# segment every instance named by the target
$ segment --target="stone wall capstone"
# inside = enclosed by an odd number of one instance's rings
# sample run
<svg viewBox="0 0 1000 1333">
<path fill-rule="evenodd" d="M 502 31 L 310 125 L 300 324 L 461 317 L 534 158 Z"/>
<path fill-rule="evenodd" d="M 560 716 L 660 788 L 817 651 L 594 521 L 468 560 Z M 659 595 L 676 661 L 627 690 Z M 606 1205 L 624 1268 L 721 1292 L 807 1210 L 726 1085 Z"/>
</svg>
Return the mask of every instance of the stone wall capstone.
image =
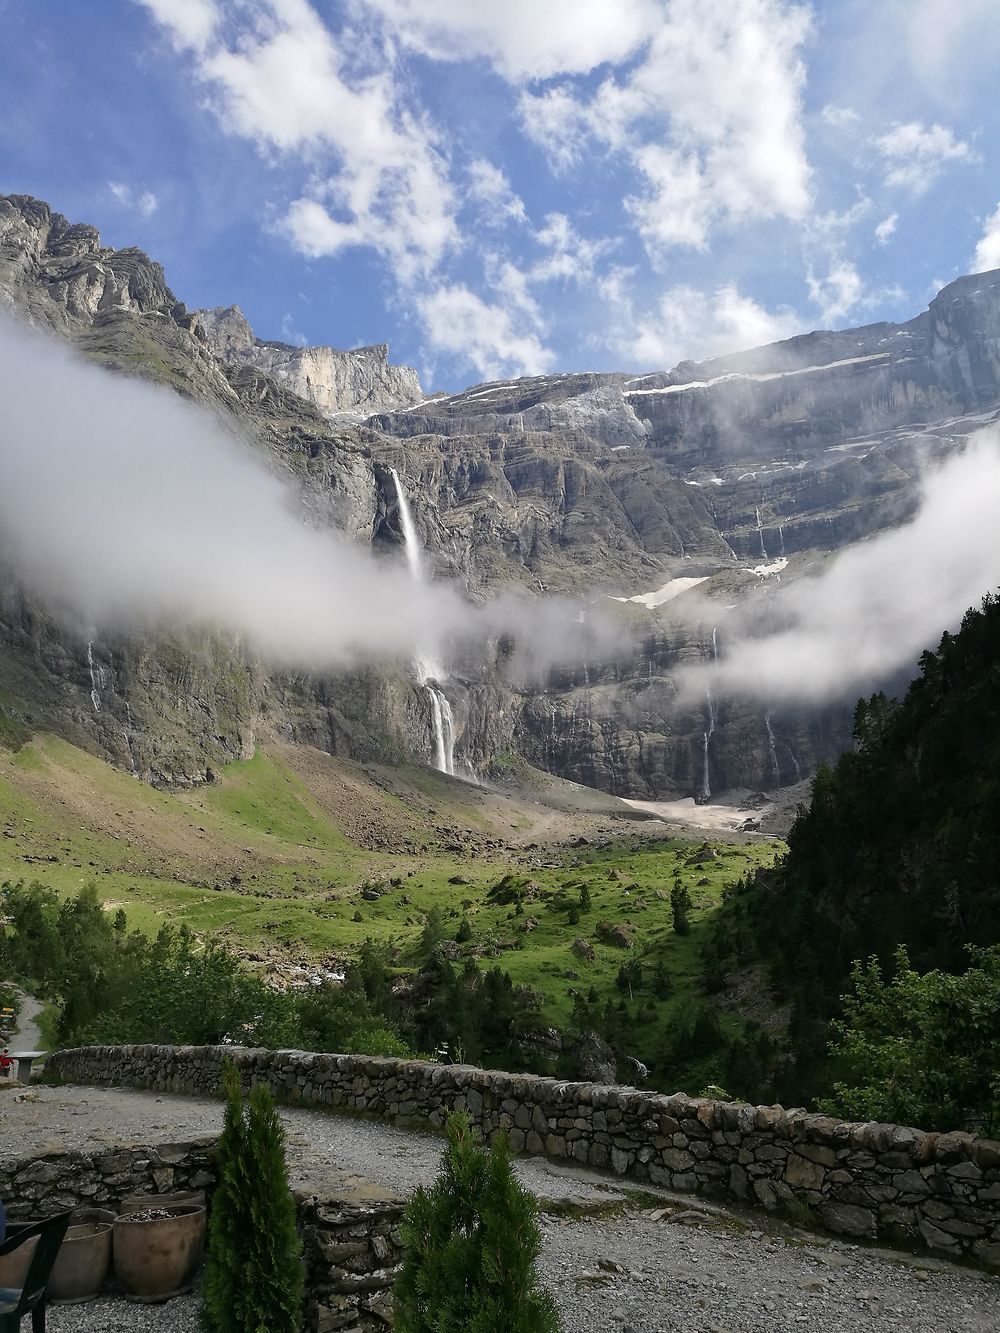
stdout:
<svg viewBox="0 0 1000 1333">
<path fill-rule="evenodd" d="M 879 1123 L 855 1124 L 804 1112 L 651 1093 L 636 1089 L 377 1057 L 225 1047 L 144 1046 L 82 1048 L 57 1052 L 48 1060 L 47 1077 L 61 1082 L 150 1089 L 179 1094 L 218 1096 L 221 1064 L 227 1056 L 235 1062 L 246 1086 L 264 1082 L 281 1101 L 386 1119 L 404 1126 L 441 1129 L 449 1112 L 463 1109 L 487 1139 L 505 1129 L 514 1150 L 609 1170 L 632 1180 L 764 1208 L 842 1235 L 919 1247 L 1000 1269 L 1000 1143 L 964 1133 L 938 1133 Z"/>
</svg>

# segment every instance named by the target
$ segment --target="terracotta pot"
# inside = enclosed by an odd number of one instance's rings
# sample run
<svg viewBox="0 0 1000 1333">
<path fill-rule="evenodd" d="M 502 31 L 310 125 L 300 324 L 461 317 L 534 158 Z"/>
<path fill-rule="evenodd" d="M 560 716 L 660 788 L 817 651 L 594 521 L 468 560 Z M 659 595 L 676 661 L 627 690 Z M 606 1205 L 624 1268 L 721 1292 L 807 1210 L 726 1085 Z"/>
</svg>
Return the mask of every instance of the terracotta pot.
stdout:
<svg viewBox="0 0 1000 1333">
<path fill-rule="evenodd" d="M 47 1284 L 48 1299 L 57 1304 L 76 1304 L 95 1299 L 103 1286 L 110 1270 L 112 1247 L 112 1232 L 114 1215 L 103 1210 L 80 1210 L 100 1215 L 96 1220 L 74 1220 L 65 1235 Z"/>
<path fill-rule="evenodd" d="M 140 1212 L 119 1215 L 113 1226 L 113 1249 L 115 1273 L 124 1288 L 127 1299 L 144 1303 L 160 1303 L 189 1290 L 202 1257 L 207 1212 L 203 1206 L 174 1206 L 164 1210 L 167 1216 L 148 1219 Z M 151 1198 L 146 1205 L 157 1211 L 162 1211 Z"/>
</svg>

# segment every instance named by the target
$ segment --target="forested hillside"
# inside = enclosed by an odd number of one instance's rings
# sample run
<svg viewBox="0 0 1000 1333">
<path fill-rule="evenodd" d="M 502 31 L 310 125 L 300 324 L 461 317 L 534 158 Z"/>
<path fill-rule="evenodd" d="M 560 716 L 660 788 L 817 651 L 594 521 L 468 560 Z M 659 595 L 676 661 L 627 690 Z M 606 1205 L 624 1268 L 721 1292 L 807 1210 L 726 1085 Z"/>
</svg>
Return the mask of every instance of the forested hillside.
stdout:
<svg viewBox="0 0 1000 1333">
<path fill-rule="evenodd" d="M 752 949 L 767 963 L 776 992 L 792 1002 L 790 1029 L 792 1062 L 777 1083 L 784 1098 L 812 1097 L 844 1072 L 826 1054 L 831 1019 L 841 1011 L 841 996 L 852 987 L 852 962 L 876 958 L 885 977 L 897 971 L 896 949 L 903 945 L 913 972 L 963 973 L 974 960 L 968 949 L 1000 943 L 1000 599 L 993 594 L 965 615 L 959 634 L 944 634 L 937 651 L 922 655 L 919 675 L 899 703 L 879 694 L 858 703 L 855 721 L 856 748 L 816 775 L 810 806 L 801 810 L 790 833 L 788 855 L 773 867 L 759 870 L 720 921 L 715 941 L 723 958 Z"/>
</svg>

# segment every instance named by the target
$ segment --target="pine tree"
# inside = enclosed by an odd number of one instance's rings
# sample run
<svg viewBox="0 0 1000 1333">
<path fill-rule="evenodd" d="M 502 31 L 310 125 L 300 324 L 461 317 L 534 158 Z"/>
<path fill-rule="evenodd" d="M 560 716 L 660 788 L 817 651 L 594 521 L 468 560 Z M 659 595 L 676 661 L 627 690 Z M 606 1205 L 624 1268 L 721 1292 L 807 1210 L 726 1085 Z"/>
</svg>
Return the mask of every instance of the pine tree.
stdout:
<svg viewBox="0 0 1000 1333">
<path fill-rule="evenodd" d="M 222 1075 L 227 1104 L 216 1160 L 219 1183 L 212 1200 L 204 1278 L 204 1324 L 210 1333 L 300 1333 L 303 1286 L 302 1258 L 284 1153 L 285 1132 L 269 1091 L 261 1084 L 252 1089 L 248 1103 L 244 1103 L 237 1068 L 227 1060 Z"/>
<path fill-rule="evenodd" d="M 402 1229 L 407 1254 L 395 1291 L 395 1333 L 559 1333 L 559 1318 L 552 1297 L 540 1288 L 536 1269 L 541 1243 L 536 1201 L 516 1178 L 505 1136 L 499 1136 L 488 1150 L 477 1145 L 467 1116 L 460 1114 L 449 1117 L 448 1138 L 441 1174 L 429 1191 L 420 1187 L 407 1206 Z"/>
</svg>

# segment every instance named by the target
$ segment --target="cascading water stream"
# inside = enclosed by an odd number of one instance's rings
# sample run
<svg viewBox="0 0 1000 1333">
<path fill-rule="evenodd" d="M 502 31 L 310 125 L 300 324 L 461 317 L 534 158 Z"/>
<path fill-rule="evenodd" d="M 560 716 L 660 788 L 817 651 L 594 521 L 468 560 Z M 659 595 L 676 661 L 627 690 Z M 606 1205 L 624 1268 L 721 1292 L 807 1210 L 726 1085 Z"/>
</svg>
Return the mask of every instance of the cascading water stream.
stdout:
<svg viewBox="0 0 1000 1333">
<path fill-rule="evenodd" d="M 755 511 L 756 524 L 760 545 L 760 553 L 762 558 L 768 559 L 768 555 L 765 544 L 761 518 L 759 507 Z"/>
<path fill-rule="evenodd" d="M 764 719 L 767 734 L 770 758 L 775 778 L 776 784 L 780 786 L 781 782 L 780 768 L 777 755 L 775 738 L 773 732 L 769 715 L 765 713 Z"/>
<path fill-rule="evenodd" d="M 716 728 L 716 716 L 714 703 L 709 682 L 706 680 L 705 692 L 708 721 L 708 729 L 703 732 L 703 760 L 702 801 L 706 802 L 711 798 L 710 774 L 710 744 Z M 713 627 L 712 638 L 713 661 L 717 662 L 717 629 Z"/>
<path fill-rule="evenodd" d="M 447 675 L 436 658 L 424 652 L 418 652 L 414 660 L 418 682 L 427 692 L 430 701 L 434 744 L 435 765 L 438 770 L 450 775 L 455 773 L 454 755 L 455 743 L 454 715 L 449 701 L 439 684 Z M 425 583 L 425 577 L 420 540 L 407 497 L 395 468 L 389 467 L 395 489 L 407 563 L 411 577 L 417 583 Z"/>
<path fill-rule="evenodd" d="M 98 686 L 98 677 L 94 662 L 92 641 L 88 641 L 87 648 L 87 659 L 91 684 L 90 697 L 95 713 L 101 713 L 101 704 Z"/>
</svg>

